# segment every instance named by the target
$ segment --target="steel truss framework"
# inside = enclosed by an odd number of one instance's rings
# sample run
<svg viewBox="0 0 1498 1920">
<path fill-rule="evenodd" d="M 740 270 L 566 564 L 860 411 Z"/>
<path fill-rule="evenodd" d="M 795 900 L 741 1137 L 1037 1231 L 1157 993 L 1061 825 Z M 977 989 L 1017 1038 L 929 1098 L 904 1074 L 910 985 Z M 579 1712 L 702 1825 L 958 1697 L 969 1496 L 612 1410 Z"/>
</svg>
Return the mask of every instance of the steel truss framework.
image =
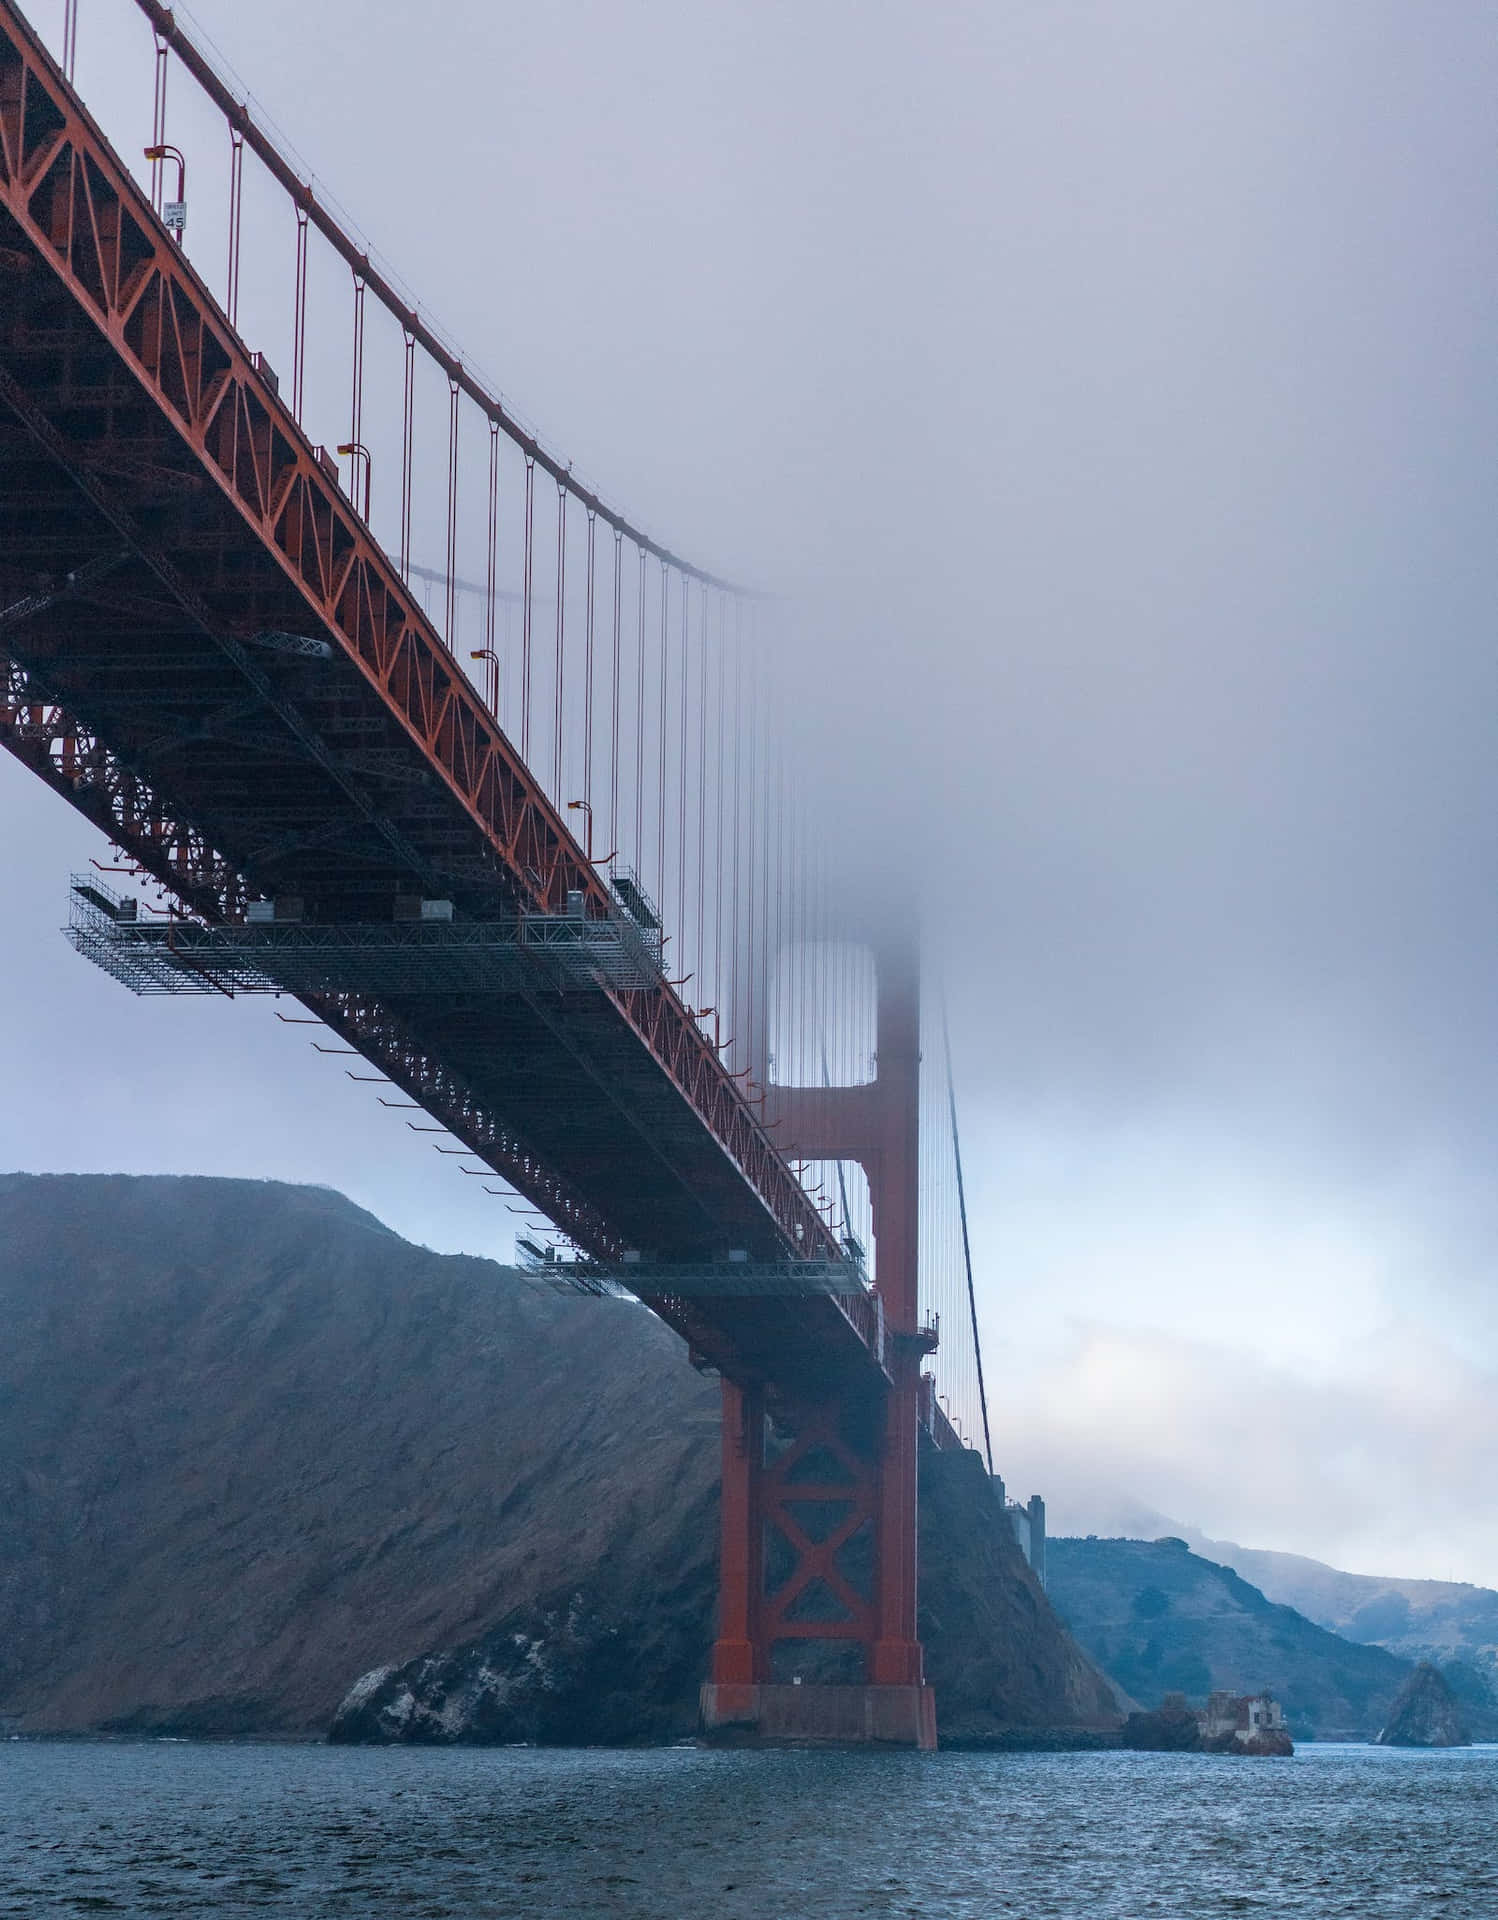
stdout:
<svg viewBox="0 0 1498 1920">
<path fill-rule="evenodd" d="M 214 920 L 244 907 L 246 891 L 243 881 L 194 829 L 175 819 L 159 798 L 72 715 L 41 696 L 20 663 L 0 653 L 4 697 L 0 699 L 0 743 L 99 826 L 122 852 L 193 912 Z M 308 994 L 296 998 L 382 1071 L 390 1083 L 447 1127 L 451 1134 L 579 1242 L 620 1254 L 624 1250 L 597 1210 L 544 1166 L 464 1082 L 445 1065 L 427 1054 L 375 997 L 350 993 Z"/>
</svg>

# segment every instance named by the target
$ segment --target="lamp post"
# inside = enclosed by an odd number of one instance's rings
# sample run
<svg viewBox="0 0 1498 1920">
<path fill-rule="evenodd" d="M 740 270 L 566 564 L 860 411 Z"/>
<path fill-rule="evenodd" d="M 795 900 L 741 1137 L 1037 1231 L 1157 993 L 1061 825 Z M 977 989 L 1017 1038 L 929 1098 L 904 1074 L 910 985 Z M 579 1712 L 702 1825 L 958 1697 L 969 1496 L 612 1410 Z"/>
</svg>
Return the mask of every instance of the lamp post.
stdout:
<svg viewBox="0 0 1498 1920">
<path fill-rule="evenodd" d="M 583 812 L 585 820 L 585 854 L 590 865 L 606 865 L 617 857 L 617 848 L 599 860 L 595 860 L 592 841 L 593 827 L 593 810 L 590 802 L 584 799 L 576 799 L 566 803 L 566 810 Z"/>
<path fill-rule="evenodd" d="M 169 159 L 175 161 L 178 170 L 177 199 L 164 202 L 162 212 L 164 224 L 173 233 L 179 249 L 183 244 L 186 220 L 185 185 L 185 158 L 179 149 L 172 145 L 165 144 L 144 148 L 144 157 L 155 165 Z"/>
<path fill-rule="evenodd" d="M 593 815 L 591 803 L 585 799 L 575 799 L 566 803 L 567 811 L 582 811 L 585 821 L 585 849 L 589 864 L 593 863 L 592 843 Z"/>
<path fill-rule="evenodd" d="M 359 461 L 363 461 L 364 484 L 363 493 L 363 518 L 368 525 L 370 514 L 372 461 L 368 448 L 358 441 L 352 441 L 338 445 L 337 451 L 340 456 L 349 457 L 352 463 L 351 476 L 351 494 L 354 478 L 357 474 Z"/>
<path fill-rule="evenodd" d="M 588 838 L 585 845 L 588 850 L 588 864 L 593 865 L 593 801 L 568 801 L 567 806 L 568 814 L 581 814 L 588 824 Z"/>
<path fill-rule="evenodd" d="M 471 659 L 485 661 L 485 702 L 494 718 L 498 720 L 499 692 L 499 658 L 493 649 L 486 647 L 471 651 Z"/>
</svg>

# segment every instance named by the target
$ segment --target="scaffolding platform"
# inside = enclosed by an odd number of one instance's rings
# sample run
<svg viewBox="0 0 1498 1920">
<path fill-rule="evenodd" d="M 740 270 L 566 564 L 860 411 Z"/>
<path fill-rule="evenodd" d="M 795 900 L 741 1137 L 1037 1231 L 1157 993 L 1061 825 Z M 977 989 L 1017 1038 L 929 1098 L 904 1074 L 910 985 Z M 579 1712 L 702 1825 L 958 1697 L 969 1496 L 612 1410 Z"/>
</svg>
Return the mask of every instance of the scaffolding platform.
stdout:
<svg viewBox="0 0 1498 1920">
<path fill-rule="evenodd" d="M 317 924 L 272 912 L 262 919 L 218 926 L 175 916 L 148 920 L 136 899 L 119 895 L 92 874 L 72 876 L 67 937 L 76 950 L 137 995 L 197 993 L 326 995 L 354 991 L 380 996 L 419 993 L 507 994 L 543 986 L 565 991 L 637 991 L 664 986 L 658 942 L 627 913 L 586 918 L 580 909 L 561 914 L 520 913 L 508 922 L 416 917 L 377 923 Z"/>
<path fill-rule="evenodd" d="M 799 1298 L 815 1295 L 876 1297 L 861 1260 L 855 1257 L 771 1261 L 753 1260 L 732 1252 L 716 1259 L 686 1263 L 658 1261 L 627 1255 L 619 1262 L 603 1263 L 580 1256 L 569 1256 L 524 1240 L 518 1242 L 518 1259 L 523 1271 L 555 1285 L 595 1295 L 685 1299 L 704 1298 Z"/>
</svg>

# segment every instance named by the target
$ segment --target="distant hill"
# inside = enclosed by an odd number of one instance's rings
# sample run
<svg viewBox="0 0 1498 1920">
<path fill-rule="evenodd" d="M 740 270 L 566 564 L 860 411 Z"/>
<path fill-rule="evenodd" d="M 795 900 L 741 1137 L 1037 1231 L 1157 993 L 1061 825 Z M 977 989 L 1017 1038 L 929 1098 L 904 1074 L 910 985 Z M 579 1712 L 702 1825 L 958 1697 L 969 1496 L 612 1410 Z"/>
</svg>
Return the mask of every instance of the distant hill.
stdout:
<svg viewBox="0 0 1498 1920">
<path fill-rule="evenodd" d="M 1308 1618 L 1355 1642 L 1379 1645 L 1409 1661 L 1430 1660 L 1444 1669 L 1452 1663 L 1468 1663 L 1498 1683 L 1498 1591 L 1463 1583 L 1352 1574 L 1300 1555 L 1250 1548 L 1190 1534 L 1191 1544 L 1200 1552 L 1233 1568 L 1272 1599 L 1296 1608 Z"/>
<path fill-rule="evenodd" d="M 1098 1512 L 1097 1529 L 1138 1539 L 1178 1536 L 1201 1556 L 1233 1568 L 1273 1601 L 1294 1607 L 1312 1621 L 1358 1643 L 1382 1646 L 1412 1663 L 1427 1659 L 1438 1666 L 1468 1704 L 1485 1703 L 1498 1713 L 1498 1591 L 1462 1582 L 1349 1573 L 1300 1554 L 1248 1547 L 1213 1537 L 1126 1496 L 1110 1493 L 1084 1509 Z"/>
<path fill-rule="evenodd" d="M 1146 1707 L 1155 1707 L 1167 1691 L 1182 1691 L 1197 1705 L 1216 1687 L 1244 1693 L 1268 1687 L 1282 1703 L 1296 1738 L 1363 1739 L 1375 1737 L 1410 1670 L 1409 1664 L 1382 1648 L 1350 1643 L 1285 1606 L 1273 1603 L 1232 1569 L 1191 1553 L 1182 1540 L 1145 1541 L 1061 1537 L 1046 1544 L 1049 1597 L 1083 1646 L 1111 1678 Z"/>
<path fill-rule="evenodd" d="M 235 1180 L 0 1175 L 0 1723 L 18 1731 L 105 1729 L 213 1733 L 323 1733 L 350 1683 L 370 1669 L 524 1630 L 539 1646 L 556 1615 L 576 1623 L 594 1651 L 588 1685 L 560 1702 L 542 1731 L 573 1740 L 671 1737 L 691 1730 L 713 1628 L 719 1445 L 718 1386 L 690 1368 L 683 1344 L 640 1305 L 559 1295 L 493 1263 L 416 1248 L 330 1190 Z M 1020 1555 L 975 1458 L 945 1456 L 922 1464 L 922 1625 L 943 1728 L 977 1737 L 1116 1721 L 1110 1694 L 1058 1623 Z"/>
</svg>

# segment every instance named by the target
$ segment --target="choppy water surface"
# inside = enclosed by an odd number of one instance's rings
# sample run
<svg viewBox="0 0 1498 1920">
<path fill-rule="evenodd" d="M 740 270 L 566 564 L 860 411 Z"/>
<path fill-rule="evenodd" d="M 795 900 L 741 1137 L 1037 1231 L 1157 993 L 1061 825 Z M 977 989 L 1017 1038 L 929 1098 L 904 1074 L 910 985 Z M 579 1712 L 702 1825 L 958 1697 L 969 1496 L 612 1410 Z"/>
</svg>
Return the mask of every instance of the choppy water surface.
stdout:
<svg viewBox="0 0 1498 1920">
<path fill-rule="evenodd" d="M 1495 1920 L 1498 1915 L 1498 1748 L 1427 1754 L 1311 1746 L 1286 1762 L 1147 1755 L 883 1755 L 786 1753 L 346 1750 L 283 1745 L 0 1745 L 0 1914 L 277 1915 L 453 1920 L 519 1915 L 801 1920 L 801 1916 L 1065 1916 L 1067 1920 L 1201 1919 L 1246 1914 Z"/>
</svg>

